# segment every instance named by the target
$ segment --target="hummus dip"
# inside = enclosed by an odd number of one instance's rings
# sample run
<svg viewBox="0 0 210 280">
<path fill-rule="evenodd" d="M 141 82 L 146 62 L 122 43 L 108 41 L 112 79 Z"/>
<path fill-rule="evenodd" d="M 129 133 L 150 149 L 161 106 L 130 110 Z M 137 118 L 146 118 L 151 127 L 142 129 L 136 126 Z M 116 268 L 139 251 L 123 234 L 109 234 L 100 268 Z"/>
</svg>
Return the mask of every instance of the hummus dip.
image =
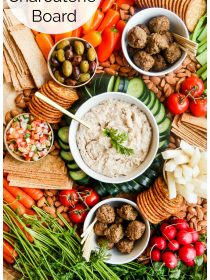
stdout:
<svg viewBox="0 0 210 280">
<path fill-rule="evenodd" d="M 135 105 L 122 101 L 114 99 L 109 99 L 99 104 L 84 115 L 83 119 L 90 125 L 91 129 L 87 128 L 80 124 L 79 126 L 76 137 L 77 144 L 82 158 L 87 165 L 93 170 L 98 173 L 112 178 L 116 177 L 125 176 L 134 171 L 146 158 L 150 145 L 152 134 L 151 126 L 145 114 Z M 105 128 L 111 128 L 115 129 L 120 133 L 124 132 L 128 135 L 128 139 L 123 144 L 123 146 L 133 149 L 133 153 L 130 155 L 119 154 L 116 149 L 112 146 L 110 137 L 105 136 L 103 132 Z"/>
</svg>

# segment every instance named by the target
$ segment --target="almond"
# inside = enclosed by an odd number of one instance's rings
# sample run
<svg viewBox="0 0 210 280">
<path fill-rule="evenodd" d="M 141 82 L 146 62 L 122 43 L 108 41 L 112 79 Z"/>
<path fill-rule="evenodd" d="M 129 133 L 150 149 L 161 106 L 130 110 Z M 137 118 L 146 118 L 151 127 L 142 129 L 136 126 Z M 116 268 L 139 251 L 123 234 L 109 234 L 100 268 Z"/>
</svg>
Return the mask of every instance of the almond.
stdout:
<svg viewBox="0 0 210 280">
<path fill-rule="evenodd" d="M 64 211 L 64 207 L 65 206 L 61 205 L 57 208 L 56 213 L 58 214 L 62 213 Z"/>
<path fill-rule="evenodd" d="M 132 5 L 129 10 L 130 15 L 134 15 L 135 13 L 135 9 Z"/>
<path fill-rule="evenodd" d="M 147 84 L 148 89 L 151 90 L 154 85 L 151 81 Z"/>
<path fill-rule="evenodd" d="M 104 68 L 104 70 L 107 74 L 111 75 L 115 75 L 116 73 L 117 72 L 113 69 L 111 68 Z"/>
<path fill-rule="evenodd" d="M 164 79 L 162 79 L 160 85 L 162 88 L 165 86 L 166 82 L 166 80 Z"/>
<path fill-rule="evenodd" d="M 112 53 L 109 59 L 111 64 L 114 64 L 115 62 L 115 55 L 113 54 Z"/>
<path fill-rule="evenodd" d="M 150 79 L 155 85 L 159 85 L 161 81 L 162 80 L 158 77 L 154 77 L 156 76 L 150 78 Z"/>
<path fill-rule="evenodd" d="M 70 221 L 69 217 L 67 213 L 61 213 L 61 214 L 66 221 L 70 223 Z"/>
<path fill-rule="evenodd" d="M 101 61 L 100 66 L 105 67 L 110 67 L 110 62 L 108 61 L 104 61 L 106 62 L 102 62 Z"/>
<path fill-rule="evenodd" d="M 56 207 L 58 207 L 62 204 L 61 203 L 60 201 L 56 201 L 55 204 Z"/>
<path fill-rule="evenodd" d="M 5 121 L 7 125 L 12 119 L 12 116 L 10 112 L 10 111 L 6 113 L 5 116 Z"/>
<path fill-rule="evenodd" d="M 10 112 L 13 118 L 16 116 L 20 114 L 20 112 L 19 111 L 14 109 L 15 110 L 11 110 Z"/>
<path fill-rule="evenodd" d="M 121 65 L 119 66 L 124 66 L 122 59 L 120 56 L 116 56 L 116 60 L 117 64 Z"/>
<path fill-rule="evenodd" d="M 61 219 L 57 218 L 56 219 L 58 222 L 60 226 L 64 227 L 64 225 L 65 225 Z"/>
<path fill-rule="evenodd" d="M 52 197 L 54 194 L 54 193 L 48 190 L 45 190 L 45 194 L 48 196 Z"/>
<path fill-rule="evenodd" d="M 190 205 L 187 209 L 187 210 L 190 214 L 194 216 L 195 214 L 197 217 L 197 211 L 195 210 L 196 209 L 191 206 Z"/>
<path fill-rule="evenodd" d="M 119 71 L 123 73 L 128 73 L 132 70 L 128 67 L 120 67 Z"/>
<path fill-rule="evenodd" d="M 53 200 L 49 195 L 46 200 L 47 200 L 49 206 L 53 206 L 54 204 Z"/>
<path fill-rule="evenodd" d="M 45 197 L 40 198 L 37 202 L 37 207 L 41 208 L 45 205 L 46 201 Z"/>
<path fill-rule="evenodd" d="M 117 64 L 113 64 L 109 67 L 112 69 L 118 71 L 120 67 L 121 66 Z"/>
</svg>

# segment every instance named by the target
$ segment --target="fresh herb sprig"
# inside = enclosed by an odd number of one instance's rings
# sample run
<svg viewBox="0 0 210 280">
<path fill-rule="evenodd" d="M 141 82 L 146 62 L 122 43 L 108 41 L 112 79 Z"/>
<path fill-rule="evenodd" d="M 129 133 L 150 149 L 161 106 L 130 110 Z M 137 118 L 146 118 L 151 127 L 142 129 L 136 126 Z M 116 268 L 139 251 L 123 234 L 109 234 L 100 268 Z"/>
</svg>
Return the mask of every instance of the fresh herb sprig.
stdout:
<svg viewBox="0 0 210 280">
<path fill-rule="evenodd" d="M 126 132 L 119 133 L 117 129 L 110 128 L 106 128 L 103 130 L 103 134 L 108 137 L 111 138 L 111 143 L 114 148 L 115 148 L 118 153 L 126 155 L 132 155 L 134 152 L 135 151 L 131 148 L 126 147 L 121 144 L 126 141 L 128 138 L 128 136 Z"/>
</svg>

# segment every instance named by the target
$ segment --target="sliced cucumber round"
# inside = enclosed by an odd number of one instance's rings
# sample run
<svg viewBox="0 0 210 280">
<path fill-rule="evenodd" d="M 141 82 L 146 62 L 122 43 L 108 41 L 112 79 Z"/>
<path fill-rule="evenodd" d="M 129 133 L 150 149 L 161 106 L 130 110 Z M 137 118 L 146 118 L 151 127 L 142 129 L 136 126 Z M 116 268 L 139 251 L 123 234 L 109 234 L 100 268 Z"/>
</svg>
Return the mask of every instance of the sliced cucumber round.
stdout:
<svg viewBox="0 0 210 280">
<path fill-rule="evenodd" d="M 69 139 L 68 141 L 69 137 L 69 127 L 66 126 L 61 128 L 58 130 L 58 136 L 62 142 L 66 143 L 64 144 L 69 144 Z"/>
<path fill-rule="evenodd" d="M 58 142 L 61 148 L 62 149 L 66 151 L 70 151 L 70 149 L 69 145 L 64 143 L 59 139 L 58 138 Z"/>
</svg>

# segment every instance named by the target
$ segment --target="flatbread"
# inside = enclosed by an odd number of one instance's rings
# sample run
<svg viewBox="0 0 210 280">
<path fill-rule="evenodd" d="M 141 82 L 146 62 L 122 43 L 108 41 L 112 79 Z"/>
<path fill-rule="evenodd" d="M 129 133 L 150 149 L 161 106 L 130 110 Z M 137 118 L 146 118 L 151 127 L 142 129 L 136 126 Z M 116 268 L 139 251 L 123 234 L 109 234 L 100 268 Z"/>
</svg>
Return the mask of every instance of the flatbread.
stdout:
<svg viewBox="0 0 210 280">
<path fill-rule="evenodd" d="M 187 8 L 185 19 L 186 25 L 189 31 L 192 32 L 193 32 L 195 28 L 198 21 L 201 17 L 206 11 L 207 5 L 206 0 L 191 0 Z"/>
</svg>

